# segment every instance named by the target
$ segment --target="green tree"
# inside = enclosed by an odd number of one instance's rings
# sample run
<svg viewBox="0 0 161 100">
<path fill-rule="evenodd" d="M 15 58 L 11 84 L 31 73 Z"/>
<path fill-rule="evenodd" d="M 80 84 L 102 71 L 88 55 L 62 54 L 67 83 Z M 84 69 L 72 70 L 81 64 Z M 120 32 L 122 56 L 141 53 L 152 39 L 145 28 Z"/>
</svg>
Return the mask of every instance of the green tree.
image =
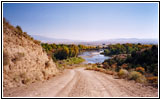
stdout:
<svg viewBox="0 0 161 100">
<path fill-rule="evenodd" d="M 111 52 L 107 49 L 105 49 L 104 52 L 105 55 L 109 55 L 110 53 Z"/>
<path fill-rule="evenodd" d="M 71 45 L 69 48 L 70 52 L 69 53 L 70 57 L 76 57 L 78 55 L 79 51 L 79 50 L 78 46 L 74 45 Z"/>
<path fill-rule="evenodd" d="M 55 53 L 54 55 L 56 58 L 57 59 L 62 60 L 63 59 L 67 59 L 69 55 L 69 49 L 67 47 L 63 46 L 63 47 L 58 49 Z"/>
</svg>

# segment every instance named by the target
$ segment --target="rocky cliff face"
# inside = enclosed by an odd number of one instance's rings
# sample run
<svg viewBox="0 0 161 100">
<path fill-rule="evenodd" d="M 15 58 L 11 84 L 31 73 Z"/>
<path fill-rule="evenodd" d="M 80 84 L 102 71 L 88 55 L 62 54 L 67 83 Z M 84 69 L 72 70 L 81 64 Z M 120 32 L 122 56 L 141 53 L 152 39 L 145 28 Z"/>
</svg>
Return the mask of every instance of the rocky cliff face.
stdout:
<svg viewBox="0 0 161 100">
<path fill-rule="evenodd" d="M 44 80 L 48 79 L 58 73 L 58 69 L 57 69 L 55 64 L 50 57 L 49 59 L 45 51 L 44 52 L 39 42 L 35 40 L 28 35 L 26 33 L 19 29 L 14 27 L 4 20 L 3 27 L 3 88 L 5 89 L 13 87 L 21 86 L 25 84 L 28 84 L 34 82 L 38 80 Z"/>
</svg>

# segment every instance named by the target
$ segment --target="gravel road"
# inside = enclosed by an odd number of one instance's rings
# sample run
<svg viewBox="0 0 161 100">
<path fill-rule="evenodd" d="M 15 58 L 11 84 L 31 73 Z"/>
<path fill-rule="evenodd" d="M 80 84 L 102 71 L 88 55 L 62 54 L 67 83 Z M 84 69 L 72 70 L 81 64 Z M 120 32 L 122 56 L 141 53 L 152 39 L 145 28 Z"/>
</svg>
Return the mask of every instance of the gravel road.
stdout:
<svg viewBox="0 0 161 100">
<path fill-rule="evenodd" d="M 127 81 L 123 79 L 116 79 L 112 77 L 114 76 L 109 75 L 99 72 L 88 70 L 83 69 L 85 68 L 77 68 L 73 69 L 68 69 L 63 72 L 55 77 L 52 78 L 46 81 L 40 82 L 36 82 L 22 87 L 14 88 L 8 90 L 4 90 L 3 92 L 3 96 L 6 97 L 157 97 L 158 95 L 158 89 L 150 87 L 150 86 L 147 87 L 133 81 Z"/>
</svg>

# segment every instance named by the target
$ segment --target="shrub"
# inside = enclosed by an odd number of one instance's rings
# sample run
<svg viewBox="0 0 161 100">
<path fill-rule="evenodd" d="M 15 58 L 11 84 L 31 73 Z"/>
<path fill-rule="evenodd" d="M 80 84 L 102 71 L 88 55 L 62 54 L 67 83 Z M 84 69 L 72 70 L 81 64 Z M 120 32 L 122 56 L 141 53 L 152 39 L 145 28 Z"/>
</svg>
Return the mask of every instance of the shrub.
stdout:
<svg viewBox="0 0 161 100">
<path fill-rule="evenodd" d="M 86 67 L 86 70 L 90 70 L 94 69 L 90 66 L 91 67 Z"/>
<path fill-rule="evenodd" d="M 98 66 L 96 64 L 92 64 L 92 66 L 90 66 L 86 67 L 86 70 L 93 70 L 98 71 L 100 69 L 96 67 Z"/>
<path fill-rule="evenodd" d="M 127 68 L 128 66 L 128 64 L 124 64 L 120 67 L 123 68 Z"/>
<path fill-rule="evenodd" d="M 126 78 L 128 76 L 129 72 L 128 71 L 124 69 L 120 69 L 120 71 L 118 73 L 119 78 Z"/>
<path fill-rule="evenodd" d="M 130 73 L 128 77 L 130 80 L 134 80 L 141 83 L 145 83 L 146 81 L 145 75 L 144 77 L 140 72 L 134 71 L 130 72 Z"/>
<path fill-rule="evenodd" d="M 86 67 L 86 70 L 92 70 L 102 72 L 106 74 L 108 74 L 112 75 L 116 74 L 116 73 L 110 70 L 108 70 L 101 68 L 99 68 L 95 65 L 97 64 L 94 64 L 91 66 Z"/>
<path fill-rule="evenodd" d="M 101 64 L 97 64 L 97 67 L 100 68 L 103 66 Z"/>
<path fill-rule="evenodd" d="M 92 68 L 97 68 L 97 65 L 96 64 L 92 64 Z"/>
<path fill-rule="evenodd" d="M 131 71 L 128 78 L 131 80 L 136 80 L 143 75 L 141 73 L 136 71 L 132 71 L 132 73 Z"/>
<path fill-rule="evenodd" d="M 34 40 L 35 45 L 36 44 L 40 45 L 41 43 L 41 41 L 37 40 L 35 40 L 32 38 L 30 39 Z"/>
<path fill-rule="evenodd" d="M 67 59 L 67 58 L 69 54 L 69 49 L 66 47 L 62 47 L 64 48 L 60 48 L 55 52 L 54 56 L 57 57 L 55 58 L 61 60 L 66 59 Z"/>
<path fill-rule="evenodd" d="M 142 67 L 137 67 L 136 70 L 137 71 L 143 74 L 145 71 L 146 70 Z"/>
<path fill-rule="evenodd" d="M 56 59 L 54 55 L 52 53 L 52 59 L 55 63 L 56 61 Z"/>
<path fill-rule="evenodd" d="M 104 52 L 105 55 L 109 55 L 110 53 L 111 52 L 107 49 L 105 49 Z"/>
<path fill-rule="evenodd" d="M 158 77 L 156 76 L 152 76 L 154 77 L 147 77 L 147 81 L 150 83 L 158 83 Z"/>
<path fill-rule="evenodd" d="M 145 76 L 142 75 L 141 77 L 137 78 L 136 82 L 142 83 L 146 83 L 147 82 L 147 78 L 146 80 Z"/>
<path fill-rule="evenodd" d="M 16 27 L 18 31 L 18 32 L 22 33 L 23 32 L 20 26 L 16 26 Z"/>
<path fill-rule="evenodd" d="M 8 53 L 3 51 L 3 66 L 10 64 L 9 63 L 9 57 Z"/>
<path fill-rule="evenodd" d="M 116 72 L 109 70 L 105 70 L 104 74 L 105 73 L 111 75 L 116 75 Z"/>
</svg>

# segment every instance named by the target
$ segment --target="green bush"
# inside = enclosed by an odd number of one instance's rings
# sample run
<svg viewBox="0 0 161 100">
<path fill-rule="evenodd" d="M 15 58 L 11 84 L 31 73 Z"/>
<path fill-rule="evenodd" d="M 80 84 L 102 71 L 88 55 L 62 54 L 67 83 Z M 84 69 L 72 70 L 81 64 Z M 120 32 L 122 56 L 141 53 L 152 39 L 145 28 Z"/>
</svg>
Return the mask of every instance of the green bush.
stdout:
<svg viewBox="0 0 161 100">
<path fill-rule="evenodd" d="M 56 61 L 56 59 L 54 55 L 52 53 L 52 59 L 55 63 Z"/>
<path fill-rule="evenodd" d="M 60 48 L 55 52 L 54 56 L 57 57 L 55 58 L 61 60 L 69 58 L 68 57 L 69 53 L 69 49 L 66 47 L 62 47 L 64 48 Z"/>
<path fill-rule="evenodd" d="M 111 52 L 107 49 L 105 49 L 104 52 L 105 55 L 109 55 L 110 53 Z"/>
</svg>

